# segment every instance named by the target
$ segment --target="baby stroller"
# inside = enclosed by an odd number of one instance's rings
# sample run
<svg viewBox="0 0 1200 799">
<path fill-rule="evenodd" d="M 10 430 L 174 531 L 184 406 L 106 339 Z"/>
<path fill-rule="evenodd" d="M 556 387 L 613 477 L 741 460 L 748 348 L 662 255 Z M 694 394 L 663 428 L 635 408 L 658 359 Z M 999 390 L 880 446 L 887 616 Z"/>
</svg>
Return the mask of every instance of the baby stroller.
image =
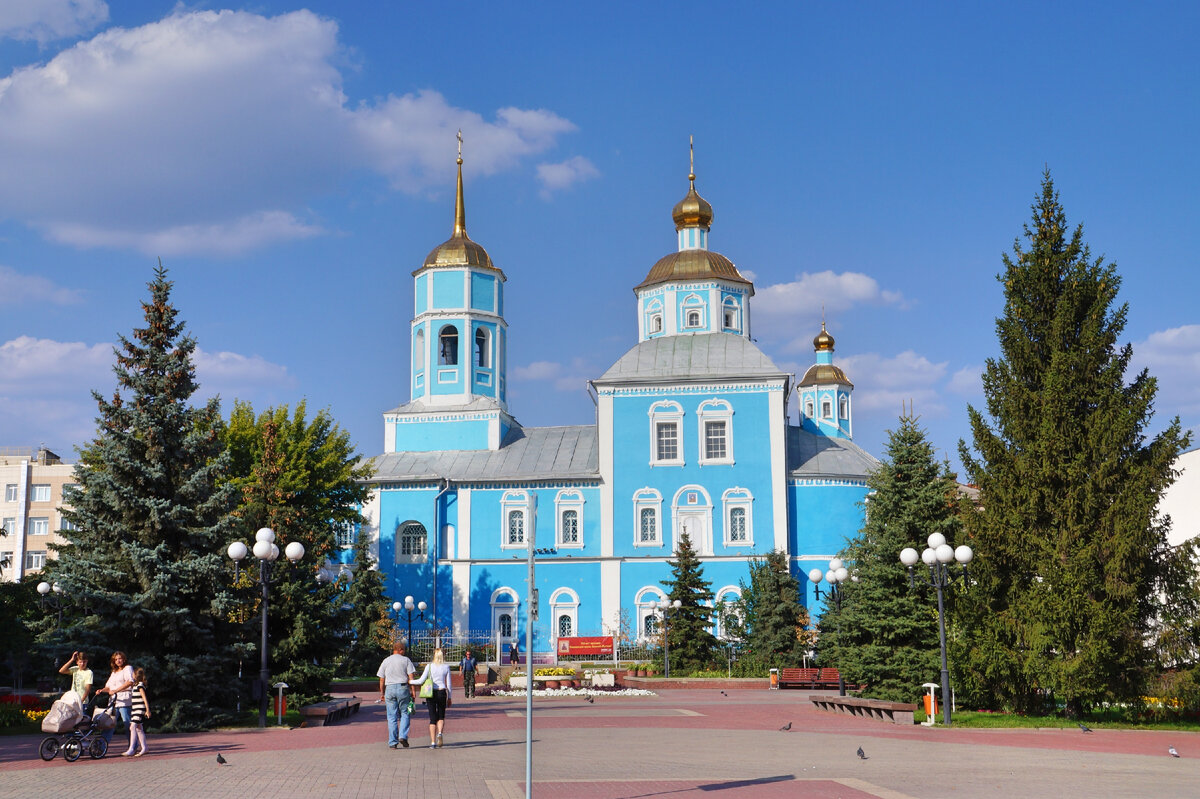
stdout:
<svg viewBox="0 0 1200 799">
<path fill-rule="evenodd" d="M 55 703 L 50 713 L 43 719 L 42 731 L 54 733 L 42 741 L 39 747 L 39 755 L 45 761 L 53 760 L 61 751 L 66 762 L 75 762 L 85 751 L 93 759 L 101 759 L 107 754 L 108 742 L 102 737 L 104 730 L 116 725 L 112 706 L 96 713 L 94 717 L 89 717 L 72 690 Z"/>
</svg>

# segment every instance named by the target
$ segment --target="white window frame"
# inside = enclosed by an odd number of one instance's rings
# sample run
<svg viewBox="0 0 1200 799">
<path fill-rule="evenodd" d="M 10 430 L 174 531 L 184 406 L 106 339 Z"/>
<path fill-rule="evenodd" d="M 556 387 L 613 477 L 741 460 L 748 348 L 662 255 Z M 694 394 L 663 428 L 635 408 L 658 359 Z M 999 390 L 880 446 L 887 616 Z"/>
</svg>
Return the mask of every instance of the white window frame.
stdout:
<svg viewBox="0 0 1200 799">
<path fill-rule="evenodd" d="M 680 304 L 680 317 L 681 329 L 687 331 L 694 331 L 707 329 L 707 308 L 703 298 L 697 294 L 689 294 Z M 688 322 L 689 314 L 695 311 L 698 315 L 697 324 L 693 325 Z"/>
<path fill-rule="evenodd" d="M 579 628 L 578 619 L 579 597 L 573 590 L 564 587 L 555 590 L 550 599 L 551 619 L 551 637 L 554 644 L 553 649 L 557 652 L 557 641 L 559 637 L 559 616 L 566 616 L 570 617 L 572 628 L 571 637 L 577 636 Z"/>
<path fill-rule="evenodd" d="M 741 320 L 741 307 L 735 298 L 731 297 L 726 297 L 722 304 L 722 321 L 723 329 L 740 333 L 742 329 Z"/>
<path fill-rule="evenodd" d="M 807 397 L 804 402 L 805 414 L 806 418 L 815 418 L 815 407 L 813 397 Z"/>
<path fill-rule="evenodd" d="M 723 621 L 722 614 L 717 613 L 717 609 L 727 603 L 731 604 L 741 599 L 741 590 L 739 586 L 733 585 L 727 585 L 714 593 L 713 615 L 714 623 L 714 635 L 720 640 L 729 640 Z"/>
<path fill-rule="evenodd" d="M 16 531 L 16 517 L 6 517 L 0 520 L 0 528 L 2 528 L 7 536 L 12 536 Z"/>
<path fill-rule="evenodd" d="M 425 563 L 428 559 L 428 530 L 423 523 L 413 519 L 408 519 L 397 525 L 394 540 L 395 560 L 396 564 L 418 564 Z M 414 527 L 419 528 L 423 535 L 412 535 L 412 541 L 420 541 L 419 552 L 404 552 L 404 544 L 406 537 L 406 532 Z"/>
<path fill-rule="evenodd" d="M 16 502 L 18 499 L 18 491 L 19 485 L 15 483 L 5 484 L 5 493 L 4 502 Z"/>
<path fill-rule="evenodd" d="M 845 395 L 839 396 L 839 418 L 845 420 L 849 418 L 849 397 Z"/>
<path fill-rule="evenodd" d="M 519 603 L 519 594 L 512 588 L 505 586 L 495 589 L 492 593 L 489 603 L 491 608 L 492 622 L 492 628 L 502 647 L 507 651 L 507 644 L 519 639 L 519 621 L 517 611 Z M 511 635 L 505 636 L 501 634 L 500 617 L 505 614 L 509 615 L 511 626 Z"/>
<path fill-rule="evenodd" d="M 488 328 L 483 325 L 476 327 L 472 342 L 472 362 L 473 368 L 481 368 L 486 369 L 491 368 L 492 359 L 491 350 L 491 334 Z M 480 338 L 482 333 L 482 343 Z"/>
<path fill-rule="evenodd" d="M 420 373 L 424 371 L 426 362 L 426 334 L 423 326 L 417 329 L 414 336 L 414 372 Z"/>
<path fill-rule="evenodd" d="M 501 500 L 500 531 L 500 544 L 502 549 L 524 549 L 528 547 L 529 536 L 534 535 L 535 521 L 533 492 L 525 490 L 511 490 L 505 492 Z M 514 512 L 519 513 L 521 517 L 523 526 L 521 540 L 517 542 L 510 542 L 509 532 L 510 516 Z"/>
<path fill-rule="evenodd" d="M 681 466 L 685 464 L 684 454 L 683 431 L 684 412 L 682 407 L 678 402 L 667 400 L 662 400 L 652 404 L 648 411 L 649 423 L 649 465 L 654 466 Z M 676 458 L 658 458 L 658 435 L 659 425 L 674 425 L 676 433 Z"/>
<path fill-rule="evenodd" d="M 665 539 L 663 532 L 662 496 L 659 491 L 650 487 L 644 487 L 635 492 L 633 499 L 633 543 L 634 547 L 648 547 L 661 548 Z M 655 524 L 655 537 L 653 541 L 641 541 L 641 522 L 643 509 L 652 511 Z"/>
<path fill-rule="evenodd" d="M 25 555 L 25 565 L 24 567 L 26 571 L 35 571 L 43 569 L 46 564 L 46 558 L 47 552 L 44 550 L 26 550 Z"/>
<path fill-rule="evenodd" d="M 723 514 L 723 542 L 726 547 L 752 547 L 754 543 L 753 522 L 753 496 L 749 489 L 742 487 L 733 487 L 723 492 L 722 496 Z M 745 511 L 745 528 L 746 536 L 745 540 L 732 540 L 732 512 L 737 508 Z"/>
<path fill-rule="evenodd" d="M 699 517 L 703 528 L 691 537 L 693 546 L 698 556 L 713 556 L 715 547 L 715 531 L 713 525 L 713 506 L 711 496 L 705 488 L 698 484 L 689 484 L 679 488 L 672 499 L 671 540 L 664 539 L 664 543 L 672 553 L 688 518 Z"/>
<path fill-rule="evenodd" d="M 27 521 L 27 531 L 28 535 L 32 536 L 36 535 L 41 536 L 48 535 L 50 531 L 49 527 L 50 517 L 29 517 Z"/>
<path fill-rule="evenodd" d="M 647 336 L 656 335 L 664 332 L 663 305 L 660 299 L 656 298 L 645 305 L 644 316 Z"/>
<path fill-rule="evenodd" d="M 645 632 L 646 622 L 647 617 L 658 617 L 659 613 L 657 606 L 659 602 L 667 599 L 667 595 L 657 586 L 646 586 L 639 590 L 635 597 L 635 605 L 637 609 L 637 626 L 636 631 L 638 644 L 646 644 L 650 640 Z"/>
<path fill-rule="evenodd" d="M 698 455 L 700 464 L 711 464 L 730 465 L 734 464 L 733 435 L 733 427 L 732 423 L 734 412 L 729 402 L 723 399 L 714 398 L 703 401 L 697 409 L 699 449 Z M 721 457 L 709 458 L 707 454 L 707 422 L 723 422 L 725 430 L 725 455 Z"/>
<path fill-rule="evenodd" d="M 30 494 L 30 502 L 48 502 L 52 501 L 52 488 L 50 484 L 31 484 L 29 488 Z"/>
<path fill-rule="evenodd" d="M 585 502 L 582 492 L 576 489 L 563 489 L 558 492 L 555 500 L 556 539 L 558 548 L 582 549 L 584 545 L 584 508 Z M 569 511 L 575 512 L 577 541 L 569 542 L 564 539 L 564 516 Z"/>
<path fill-rule="evenodd" d="M 821 404 L 822 418 L 828 420 L 833 419 L 833 403 L 830 397 L 827 396 L 821 399 Z"/>
<path fill-rule="evenodd" d="M 58 529 L 64 531 L 75 531 L 79 529 L 75 523 L 69 520 L 65 514 L 59 513 L 60 524 Z"/>
</svg>

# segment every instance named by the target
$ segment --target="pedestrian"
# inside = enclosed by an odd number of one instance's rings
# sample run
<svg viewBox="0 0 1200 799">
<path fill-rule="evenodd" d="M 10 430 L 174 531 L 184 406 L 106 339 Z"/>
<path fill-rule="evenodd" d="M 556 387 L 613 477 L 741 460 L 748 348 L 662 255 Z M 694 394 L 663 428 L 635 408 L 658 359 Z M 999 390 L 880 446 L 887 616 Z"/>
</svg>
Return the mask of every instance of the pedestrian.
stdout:
<svg viewBox="0 0 1200 799">
<path fill-rule="evenodd" d="M 517 642 L 514 640 L 510 646 L 510 665 L 519 665 L 519 650 Z"/>
<path fill-rule="evenodd" d="M 425 698 L 429 713 L 430 723 L 431 748 L 441 748 L 443 744 L 443 732 L 446 709 L 450 703 L 450 665 L 445 663 L 444 654 L 442 648 L 436 648 L 432 661 L 426 665 L 420 677 L 411 682 L 415 685 L 422 685 L 427 679 L 432 681 L 432 691 Z"/>
<path fill-rule="evenodd" d="M 134 671 L 128 663 L 124 652 L 118 650 L 113 653 L 110 659 L 111 674 L 104 687 L 98 690 L 97 694 L 105 693 L 109 694 L 111 707 L 115 708 L 115 715 L 128 728 L 131 716 L 132 690 L 134 683 Z M 110 744 L 115 730 L 115 726 L 104 730 L 102 734 L 104 740 Z"/>
<path fill-rule="evenodd" d="M 87 705 L 93 681 L 93 673 L 88 667 L 88 654 L 80 651 L 74 651 L 71 656 L 59 670 L 59 674 L 70 674 L 72 678 L 72 688 L 78 695 L 83 706 Z"/>
<path fill-rule="evenodd" d="M 477 667 L 477 662 L 472 654 L 470 649 L 466 649 L 464 657 L 460 663 L 460 671 L 462 678 L 464 694 L 464 698 L 473 698 L 475 694 L 475 674 Z"/>
<path fill-rule="evenodd" d="M 145 687 L 146 678 L 144 669 L 139 668 L 134 671 L 134 683 L 132 687 L 131 714 L 129 727 L 130 731 L 130 741 L 129 748 L 121 755 L 139 757 L 146 753 L 144 723 L 151 715 Z"/>
<path fill-rule="evenodd" d="M 415 671 L 413 663 L 406 655 L 406 643 L 402 640 L 396 640 L 393 645 L 393 654 L 383 660 L 377 672 L 380 682 L 380 699 L 386 702 L 389 748 L 395 749 L 399 746 L 409 748 L 408 735 L 411 721 L 410 717 L 412 694 L 410 686 L 410 680 Z"/>
</svg>

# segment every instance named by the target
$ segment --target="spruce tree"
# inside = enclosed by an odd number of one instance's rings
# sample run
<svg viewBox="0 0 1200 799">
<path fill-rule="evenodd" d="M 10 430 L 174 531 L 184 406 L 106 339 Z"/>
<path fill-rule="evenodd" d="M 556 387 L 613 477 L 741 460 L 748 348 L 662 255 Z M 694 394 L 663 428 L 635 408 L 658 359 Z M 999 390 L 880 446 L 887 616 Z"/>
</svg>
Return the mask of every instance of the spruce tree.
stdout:
<svg viewBox="0 0 1200 799">
<path fill-rule="evenodd" d="M 688 534 L 682 531 L 678 540 L 674 560 L 668 562 L 672 571 L 672 579 L 663 583 L 668 593 L 668 601 L 680 600 L 680 608 L 669 611 L 668 638 L 671 662 L 681 670 L 703 668 L 712 665 L 718 644 L 710 629 L 712 624 L 712 608 L 704 603 L 713 601 L 711 583 L 703 579 L 703 568 Z"/>
<path fill-rule="evenodd" d="M 381 659 L 389 653 L 394 633 L 393 621 L 389 613 L 390 606 L 386 596 L 383 576 L 376 568 L 370 552 L 368 536 L 360 531 L 354 549 L 354 573 L 340 600 L 347 606 L 350 642 L 339 663 L 339 673 L 346 677 L 374 673 Z"/>
<path fill-rule="evenodd" d="M 238 402 L 222 434 L 230 452 L 232 484 L 241 492 L 241 502 L 236 512 L 239 538 L 252 544 L 257 530 L 266 526 L 274 531 L 276 544 L 282 552 L 291 541 L 298 541 L 305 547 L 305 557 L 294 566 L 282 557 L 273 564 L 268 617 L 270 680 L 287 682 L 292 702 L 310 702 L 325 695 L 337 664 L 350 640 L 344 592 L 348 579 L 320 582 L 317 575 L 338 555 L 334 529 L 362 522 L 359 509 L 369 493 L 364 478 L 370 473 L 354 452 L 348 436 L 323 409 L 309 421 L 303 401 L 291 412 L 287 406 L 271 409 L 256 417 L 250 404 Z M 254 659 L 259 659 L 261 609 L 257 610 L 245 619 L 241 635 Z M 237 590 L 241 602 L 257 606 L 261 592 L 254 586 L 242 586 Z M 250 558 L 245 565 L 257 570 L 257 562 Z"/>
<path fill-rule="evenodd" d="M 862 684 L 864 696 L 912 703 L 920 697 L 923 683 L 937 681 L 940 669 L 937 606 L 930 589 L 918 580 L 912 588 L 906 568 L 899 561 L 900 551 L 907 546 L 922 550 L 930 533 L 941 533 L 952 544 L 964 543 L 957 517 L 957 486 L 946 465 L 938 466 L 933 449 L 915 416 L 902 415 L 895 430 L 889 431 L 885 455 L 879 467 L 869 476 L 864 525 L 840 554 L 858 580 L 843 582 L 841 611 L 829 599 L 820 621 L 822 663 L 838 666 L 847 682 Z M 957 583 L 948 593 L 962 590 Z M 924 568 L 918 566 L 918 579 Z"/>
<path fill-rule="evenodd" d="M 109 653 L 124 649 L 132 665 L 145 668 L 154 698 L 155 724 L 171 730 L 209 727 L 228 718 L 225 711 L 234 701 L 228 687 L 235 672 L 226 643 L 222 610 L 215 599 L 223 569 L 224 548 L 231 536 L 231 491 L 222 484 L 227 460 L 217 433 L 220 421 L 217 399 L 196 408 L 188 402 L 197 388 L 192 360 L 195 346 L 171 301 L 167 272 L 160 264 L 150 285 L 150 300 L 143 303 L 145 326 L 134 330 L 132 340 L 121 335 L 114 368 L 118 386 L 110 401 L 93 391 L 99 410 L 97 437 L 81 450 L 70 508 L 63 514 L 73 525 L 59 533 L 68 540 L 48 567 L 46 579 L 59 582 L 68 601 L 61 628 L 48 634 L 63 650 L 89 649 L 98 681 L 105 679 Z"/>
<path fill-rule="evenodd" d="M 1091 256 L 1079 225 L 1071 231 L 1047 170 L 1022 241 L 1003 260 L 1004 313 L 996 323 L 1001 355 L 986 362 L 983 384 L 989 418 L 970 407 L 974 453 L 960 441 L 963 463 L 981 492 L 981 510 L 964 516 L 978 556 L 971 572 L 977 583 L 962 599 L 956 665 L 961 671 L 960 686 L 975 702 L 1027 710 L 1038 709 L 1047 694 L 1074 715 L 1105 701 L 1138 702 L 1152 663 L 1151 631 L 1161 596 L 1173 603 L 1182 588 L 1168 577 L 1183 573 L 1166 541 L 1167 522 L 1155 514 L 1160 496 L 1173 479 L 1172 463 L 1189 442 L 1177 419 L 1147 440 L 1157 382 L 1144 370 L 1125 382 L 1133 349 L 1118 342 L 1126 323 L 1127 305 L 1115 304 L 1121 280 L 1114 266 Z"/>
<path fill-rule="evenodd" d="M 740 638 L 746 648 L 743 660 L 753 663 L 764 675 L 769 668 L 793 667 L 801 663 L 810 644 L 810 635 L 806 629 L 809 622 L 808 615 L 801 602 L 800 584 L 790 571 L 787 554 L 773 550 L 764 559 L 752 561 L 749 568 L 749 582 L 741 580 L 741 596 L 734 604 L 730 619 L 735 637 Z"/>
</svg>

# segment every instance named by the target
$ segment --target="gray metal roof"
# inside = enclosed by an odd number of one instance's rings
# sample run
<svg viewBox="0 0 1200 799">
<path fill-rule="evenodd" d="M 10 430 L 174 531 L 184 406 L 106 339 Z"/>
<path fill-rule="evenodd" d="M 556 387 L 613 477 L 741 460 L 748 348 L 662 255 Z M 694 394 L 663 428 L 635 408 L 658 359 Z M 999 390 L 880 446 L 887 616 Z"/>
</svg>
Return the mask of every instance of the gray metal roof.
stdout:
<svg viewBox="0 0 1200 799">
<path fill-rule="evenodd" d="M 790 478 L 838 478 L 865 479 L 880 463 L 876 458 L 849 440 L 828 437 L 809 432 L 794 426 L 788 426 L 788 468 Z"/>
<path fill-rule="evenodd" d="M 787 377 L 755 344 L 743 336 L 727 333 L 711 333 L 691 335 L 667 335 L 641 342 L 627 352 L 594 383 L 651 382 L 666 379 L 695 379 Z"/>
<path fill-rule="evenodd" d="M 491 410 L 502 410 L 499 404 L 494 398 L 478 396 L 465 403 L 451 406 L 433 405 L 419 399 L 410 402 L 387 411 L 388 414 L 415 414 L 433 412 L 439 413 L 484 411 Z"/>
<path fill-rule="evenodd" d="M 523 428 L 514 427 L 510 430 L 499 450 L 483 450 L 386 453 L 371 459 L 375 470 L 374 482 L 410 481 L 417 482 L 444 479 L 467 482 L 504 482 L 549 480 L 598 479 L 598 447 L 597 430 L 594 425 Z"/>
</svg>

